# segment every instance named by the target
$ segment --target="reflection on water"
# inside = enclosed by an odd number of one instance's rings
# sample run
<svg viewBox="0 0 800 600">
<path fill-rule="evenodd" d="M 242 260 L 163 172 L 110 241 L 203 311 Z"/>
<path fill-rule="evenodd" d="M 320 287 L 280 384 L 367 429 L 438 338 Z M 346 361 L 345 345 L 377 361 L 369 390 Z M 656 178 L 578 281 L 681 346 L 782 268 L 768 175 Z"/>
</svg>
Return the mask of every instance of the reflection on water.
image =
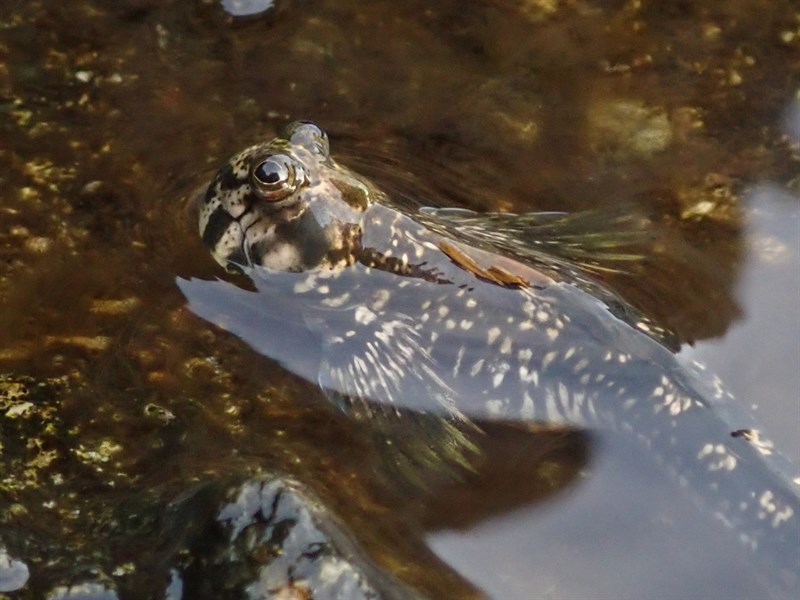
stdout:
<svg viewBox="0 0 800 600">
<path fill-rule="evenodd" d="M 177 207 L 234 151 L 270 135 L 286 119 L 313 118 L 337 140 L 345 162 L 413 201 L 490 210 L 573 210 L 634 204 L 657 216 L 703 277 L 683 278 L 657 268 L 614 283 L 695 346 L 686 356 L 709 362 L 745 403 L 757 405 L 761 419 L 787 453 L 798 459 L 797 298 L 797 148 L 781 138 L 781 126 L 797 144 L 798 10 L 791 1 L 739 0 L 724 3 L 554 2 L 278 2 L 265 18 L 234 19 L 218 2 L 77 0 L 69 3 L 11 3 L 0 17 L 0 372 L 12 373 L 0 382 L 0 541 L 0 585 L 33 598 L 70 589 L 115 590 L 123 597 L 177 593 L 180 571 L 203 575 L 203 564 L 190 561 L 225 536 L 207 530 L 232 491 L 258 476 L 284 476 L 301 481 L 351 531 L 378 568 L 432 597 L 551 597 L 768 597 L 748 558 L 630 448 L 578 434 L 534 435 L 500 428 L 484 440 L 484 467 L 431 500 L 388 484 L 374 473 L 381 457 L 368 428 L 345 420 L 313 389 L 187 314 L 173 278 L 221 276 Z"/>
<path fill-rule="evenodd" d="M 537 590 L 536 598 L 620 598 L 761 597 L 765 593 L 748 564 L 748 557 L 720 531 L 716 524 L 699 514 L 683 495 L 654 474 L 653 469 L 635 448 L 608 439 L 600 443 L 592 459 L 590 471 L 565 493 L 546 503 L 506 514 L 499 514 L 467 530 L 439 532 L 427 538 L 436 553 L 475 584 L 497 598 L 528 598 L 531 590 Z M 483 559 L 487 555 L 494 557 L 490 563 Z"/>
<path fill-rule="evenodd" d="M 748 252 L 736 292 L 746 317 L 732 327 L 723 340 L 703 341 L 683 352 L 687 360 L 697 360 L 706 364 L 723 379 L 737 397 L 755 408 L 760 420 L 782 450 L 797 463 L 800 459 L 800 371 L 784 368 L 792 357 L 800 356 L 800 228 L 800 197 L 773 185 L 763 185 L 753 189 L 746 197 L 745 236 Z"/>
</svg>

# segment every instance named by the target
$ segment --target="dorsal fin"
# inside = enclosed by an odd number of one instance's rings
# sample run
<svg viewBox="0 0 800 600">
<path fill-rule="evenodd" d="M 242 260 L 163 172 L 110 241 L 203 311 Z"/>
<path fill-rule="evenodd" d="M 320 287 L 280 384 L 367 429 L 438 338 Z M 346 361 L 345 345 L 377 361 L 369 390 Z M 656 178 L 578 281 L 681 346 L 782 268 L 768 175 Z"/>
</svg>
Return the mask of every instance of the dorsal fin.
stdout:
<svg viewBox="0 0 800 600">
<path fill-rule="evenodd" d="M 533 267 L 507 257 L 469 246 L 442 239 L 439 243 L 439 247 L 455 264 L 480 278 L 504 287 L 545 287 L 553 283 L 553 279 Z"/>
</svg>

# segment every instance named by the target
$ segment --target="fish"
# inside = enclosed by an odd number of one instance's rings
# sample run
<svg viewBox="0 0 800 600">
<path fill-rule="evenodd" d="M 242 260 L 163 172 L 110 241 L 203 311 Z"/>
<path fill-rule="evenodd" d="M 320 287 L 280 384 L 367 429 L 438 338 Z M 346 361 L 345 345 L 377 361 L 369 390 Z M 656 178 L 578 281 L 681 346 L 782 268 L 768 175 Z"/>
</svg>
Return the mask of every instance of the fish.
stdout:
<svg viewBox="0 0 800 600">
<path fill-rule="evenodd" d="M 624 241 L 640 242 L 648 225 L 620 214 L 482 213 L 452 208 L 408 208 L 332 157 L 327 134 L 314 123 L 303 121 L 291 124 L 281 136 L 240 151 L 221 168 L 197 202 L 198 232 L 216 260 L 228 270 L 245 276 L 249 287 L 222 280 L 176 279 L 193 313 L 241 338 L 254 349 L 319 387 L 348 414 L 376 424 L 411 413 L 433 417 L 440 426 L 420 430 L 420 435 L 441 438 L 435 448 L 458 447 L 458 433 L 476 422 L 496 420 L 571 427 L 606 432 L 631 440 L 758 559 L 777 586 L 795 586 L 800 572 L 800 480 L 793 465 L 760 430 L 752 416 L 710 372 L 678 360 L 676 337 L 593 276 L 602 269 L 620 269 L 641 257 Z"/>
</svg>

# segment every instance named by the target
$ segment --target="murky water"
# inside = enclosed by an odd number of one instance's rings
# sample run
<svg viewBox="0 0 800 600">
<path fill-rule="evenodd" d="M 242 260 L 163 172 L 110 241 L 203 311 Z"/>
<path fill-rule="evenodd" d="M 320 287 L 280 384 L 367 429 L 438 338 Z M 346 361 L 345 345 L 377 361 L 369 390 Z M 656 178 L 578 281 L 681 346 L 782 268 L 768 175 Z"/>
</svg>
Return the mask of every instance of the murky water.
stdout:
<svg viewBox="0 0 800 600">
<path fill-rule="evenodd" d="M 325 127 L 340 158 L 394 193 L 412 200 L 489 210 L 566 210 L 633 205 L 659 217 L 674 244 L 644 270 L 611 282 L 633 302 L 695 344 L 680 355 L 707 363 L 759 417 L 782 451 L 800 463 L 800 282 L 800 124 L 800 14 L 789 0 L 686 3 L 592 2 L 280 2 L 265 14 L 234 19 L 216 1 L 7 2 L 0 14 L 0 373 L 12 374 L 2 381 L 0 537 L 11 559 L 24 561 L 28 576 L 11 563 L 1 583 L 25 597 L 42 597 L 59 587 L 90 580 L 125 597 L 162 597 L 176 570 L 183 572 L 184 598 L 211 594 L 201 583 L 215 532 L 210 526 L 226 491 L 253 476 L 276 473 L 299 479 L 340 519 L 379 568 L 430 597 L 560 598 L 777 597 L 746 554 L 634 451 L 610 440 L 577 433 L 528 432 L 497 424 L 483 442 L 481 467 L 462 483 L 428 482 L 435 493 L 387 484 L 369 429 L 338 414 L 315 389 L 186 312 L 174 276 L 221 277 L 186 216 L 185 201 L 232 152 L 270 135 L 286 120 L 309 117 Z M 668 265 L 675 252 L 691 267 L 677 274 Z"/>
</svg>

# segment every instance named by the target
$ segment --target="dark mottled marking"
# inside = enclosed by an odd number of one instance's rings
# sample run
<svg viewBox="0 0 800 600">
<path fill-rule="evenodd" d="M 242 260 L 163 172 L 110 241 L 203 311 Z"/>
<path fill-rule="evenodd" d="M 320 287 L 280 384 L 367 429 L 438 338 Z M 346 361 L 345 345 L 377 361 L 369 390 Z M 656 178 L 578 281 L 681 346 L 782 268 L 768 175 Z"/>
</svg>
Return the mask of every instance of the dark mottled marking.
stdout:
<svg viewBox="0 0 800 600">
<path fill-rule="evenodd" d="M 209 217 L 205 228 L 202 233 L 202 240 L 204 244 L 210 248 L 214 248 L 216 246 L 231 224 L 236 221 L 223 206 L 218 206 Z"/>
</svg>

